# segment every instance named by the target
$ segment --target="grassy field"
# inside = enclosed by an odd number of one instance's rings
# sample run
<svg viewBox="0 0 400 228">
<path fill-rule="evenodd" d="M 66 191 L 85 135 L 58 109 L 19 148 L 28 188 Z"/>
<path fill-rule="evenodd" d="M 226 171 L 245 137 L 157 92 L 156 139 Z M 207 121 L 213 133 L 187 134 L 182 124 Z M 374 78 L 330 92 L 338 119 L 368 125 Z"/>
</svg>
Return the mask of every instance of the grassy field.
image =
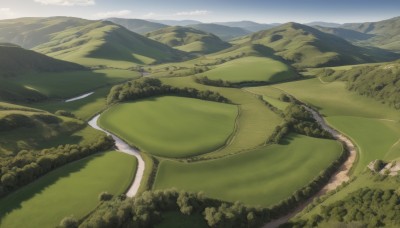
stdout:
<svg viewBox="0 0 400 228">
<path fill-rule="evenodd" d="M 272 86 L 268 86 L 253 88 L 248 88 L 248 90 L 266 96 L 284 91 L 309 104 L 317 108 L 326 118 L 331 125 L 351 137 L 359 148 L 359 157 L 354 170 L 356 174 L 360 173 L 370 161 L 377 159 L 392 159 L 400 157 L 400 149 L 396 144 L 400 137 L 399 124 L 400 116 L 397 110 L 391 108 L 374 100 L 346 90 L 344 82 L 323 83 L 316 79 L 309 79 L 307 80 L 292 82 Z"/>
<path fill-rule="evenodd" d="M 369 163 L 375 159 L 392 160 L 400 157 L 400 152 L 399 148 L 391 148 L 400 140 L 400 123 L 386 120 L 364 118 L 360 117 L 339 116 L 327 117 L 327 121 L 337 129 L 352 137 L 352 138 L 357 144 L 359 148 L 359 156 L 357 165 L 354 168 L 354 173 L 357 174 L 364 170 Z"/>
<path fill-rule="evenodd" d="M 212 151 L 224 145 L 229 137 L 234 131 L 235 120 L 237 115 L 237 107 L 233 105 L 212 102 L 189 98 L 167 96 L 163 97 L 151 98 L 131 103 L 125 103 L 114 106 L 102 114 L 100 121 L 101 126 L 115 133 L 132 144 L 147 152 L 158 156 L 169 157 L 187 157 Z"/>
<path fill-rule="evenodd" d="M 266 107 L 262 101 L 260 100 L 253 94 L 244 90 L 229 88 L 224 88 L 207 86 L 195 83 L 191 77 L 182 77 L 180 78 L 168 78 L 162 79 L 163 82 L 177 87 L 190 87 L 202 90 L 209 90 L 218 92 L 239 106 L 239 114 L 236 133 L 231 142 L 225 147 L 217 151 L 208 154 L 202 155 L 202 157 L 213 158 L 235 153 L 260 147 L 264 145 L 267 139 L 275 129 L 275 127 L 281 123 L 282 119 L 277 115 Z"/>
<path fill-rule="evenodd" d="M 279 61 L 270 58 L 258 57 L 244 57 L 217 66 L 217 67 L 200 75 L 206 76 L 213 80 L 217 80 L 219 79 L 232 82 L 254 81 L 258 81 L 274 83 L 276 82 L 283 81 L 295 78 L 296 74 L 292 71 L 289 66 Z"/>
<path fill-rule="evenodd" d="M 155 181 L 154 189 L 160 189 L 175 188 L 193 192 L 204 191 L 205 195 L 209 197 L 230 201 L 241 201 L 247 204 L 254 205 L 270 206 L 289 196 L 296 190 L 304 186 L 315 177 L 319 172 L 323 170 L 334 160 L 338 157 L 342 150 L 341 145 L 334 141 L 314 138 L 298 135 L 291 135 L 286 138 L 284 145 L 273 145 L 252 151 L 220 159 L 186 164 L 175 161 L 165 160 L 161 162 Z"/>
<path fill-rule="evenodd" d="M 0 226 L 9 228 L 18 227 L 54 227 L 58 225 L 62 218 L 72 215 L 79 219 L 84 216 L 96 207 L 99 202 L 98 196 L 101 192 L 106 191 L 115 195 L 124 193 L 131 183 L 135 173 L 136 167 L 136 161 L 134 157 L 129 155 L 118 152 L 108 152 L 91 156 L 87 158 L 64 166 L 48 174 L 31 184 L 0 200 Z"/>
</svg>

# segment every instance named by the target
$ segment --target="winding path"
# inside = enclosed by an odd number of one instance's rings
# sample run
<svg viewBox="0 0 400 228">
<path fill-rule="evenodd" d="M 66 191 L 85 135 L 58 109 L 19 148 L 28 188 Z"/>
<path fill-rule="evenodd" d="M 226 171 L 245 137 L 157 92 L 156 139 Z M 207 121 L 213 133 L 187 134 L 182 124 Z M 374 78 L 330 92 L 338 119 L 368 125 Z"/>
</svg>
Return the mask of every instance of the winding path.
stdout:
<svg viewBox="0 0 400 228">
<path fill-rule="evenodd" d="M 141 181 L 142 180 L 145 167 L 145 164 L 143 159 L 138 151 L 130 146 L 125 142 L 121 139 L 107 131 L 101 128 L 97 123 L 100 116 L 100 114 L 92 118 L 88 123 L 89 125 L 95 129 L 105 132 L 107 135 L 111 135 L 112 137 L 115 141 L 116 146 L 119 151 L 136 157 L 138 161 L 138 165 L 135 177 L 133 182 L 126 194 L 129 197 L 134 197 L 136 194 L 139 188 Z"/>
<path fill-rule="evenodd" d="M 325 130 L 332 134 L 335 139 L 345 144 L 349 151 L 349 155 L 348 159 L 344 162 L 336 173 L 331 177 L 329 181 L 318 193 L 302 204 L 297 207 L 294 211 L 287 215 L 278 219 L 272 221 L 264 225 L 263 228 L 275 228 L 287 222 L 297 214 L 303 210 L 306 206 L 313 202 L 314 198 L 319 197 L 325 194 L 330 191 L 335 189 L 343 183 L 350 179 L 349 172 L 356 159 L 357 152 L 355 146 L 351 140 L 347 137 L 341 133 L 329 126 L 318 112 L 304 105 L 307 110 L 312 113 L 313 117 L 321 126 Z"/>
</svg>

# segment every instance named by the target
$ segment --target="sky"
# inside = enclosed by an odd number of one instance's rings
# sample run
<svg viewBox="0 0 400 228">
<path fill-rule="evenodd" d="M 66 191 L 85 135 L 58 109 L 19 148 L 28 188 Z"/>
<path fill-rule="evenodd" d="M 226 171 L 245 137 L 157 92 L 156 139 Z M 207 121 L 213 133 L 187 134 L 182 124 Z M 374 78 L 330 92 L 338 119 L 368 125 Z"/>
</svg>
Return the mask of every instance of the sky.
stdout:
<svg viewBox="0 0 400 228">
<path fill-rule="evenodd" d="M 400 15 L 400 0 L 201 0 L 197 1 L 187 0 L 0 0 L 0 19 L 27 17 L 70 16 L 91 19 L 100 19 L 112 17 L 150 19 L 186 20 L 190 19 L 205 22 L 216 22 L 249 20 L 261 23 L 282 23 L 291 21 L 303 23 L 318 21 L 342 23 L 359 22 L 369 22 L 392 18 Z"/>
</svg>

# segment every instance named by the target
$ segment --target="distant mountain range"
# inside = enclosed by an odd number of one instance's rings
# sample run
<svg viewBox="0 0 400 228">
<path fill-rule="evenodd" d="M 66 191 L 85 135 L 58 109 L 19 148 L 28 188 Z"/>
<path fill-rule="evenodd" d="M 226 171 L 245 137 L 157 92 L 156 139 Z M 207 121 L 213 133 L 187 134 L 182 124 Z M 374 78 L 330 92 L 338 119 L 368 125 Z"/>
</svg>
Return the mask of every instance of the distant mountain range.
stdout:
<svg viewBox="0 0 400 228">
<path fill-rule="evenodd" d="M 396 17 L 390 19 L 376 22 L 356 23 L 352 23 L 344 24 L 337 28 L 325 29 L 327 28 L 318 28 L 322 31 L 330 33 L 339 36 L 356 44 L 364 46 L 369 46 L 378 47 L 384 49 L 400 52 L 400 17 Z"/>
</svg>

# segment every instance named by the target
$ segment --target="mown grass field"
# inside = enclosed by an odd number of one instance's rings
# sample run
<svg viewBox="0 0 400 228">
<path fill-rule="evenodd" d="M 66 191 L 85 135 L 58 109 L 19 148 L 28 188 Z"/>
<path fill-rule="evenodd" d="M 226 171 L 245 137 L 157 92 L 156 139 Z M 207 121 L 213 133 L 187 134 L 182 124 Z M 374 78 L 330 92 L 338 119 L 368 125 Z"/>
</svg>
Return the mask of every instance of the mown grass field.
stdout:
<svg viewBox="0 0 400 228">
<path fill-rule="evenodd" d="M 127 141 L 145 151 L 158 156 L 169 157 L 187 157 L 201 154 L 212 151 L 224 145 L 230 136 L 234 131 L 236 117 L 238 113 L 237 107 L 233 105 L 180 97 L 166 96 L 146 99 L 136 102 L 119 104 L 112 107 L 101 115 L 100 122 L 101 126 L 120 136 Z"/>
<path fill-rule="evenodd" d="M 388 106 L 369 98 L 348 91 L 345 87 L 345 83 L 341 82 L 323 83 L 317 79 L 306 80 L 286 83 L 272 86 L 268 86 L 253 88 L 248 88 L 250 91 L 267 96 L 272 93 L 286 92 L 293 95 L 297 98 L 317 108 L 326 118 L 329 123 L 335 128 L 343 132 L 347 135 L 352 138 L 359 148 L 359 156 L 353 170 L 354 174 L 359 174 L 366 166 L 371 161 L 377 159 L 394 159 L 400 157 L 400 149 L 396 143 L 400 138 L 399 123 L 400 117 L 397 110 L 393 109 Z"/>
<path fill-rule="evenodd" d="M 19 85 L 23 89 L 28 89 L 32 92 L 35 91 L 46 96 L 53 98 L 69 98 L 83 94 L 105 85 L 113 84 L 140 77 L 140 73 L 133 71 L 111 69 L 111 70 L 84 71 L 55 73 L 34 73 L 24 74 L 17 77 L 4 80 L 1 82 Z"/>
<path fill-rule="evenodd" d="M 200 156 L 202 157 L 213 158 L 223 156 L 257 148 L 264 145 L 267 139 L 273 132 L 276 126 L 282 122 L 282 118 L 267 108 L 265 104 L 255 95 L 245 90 L 241 90 L 232 88 L 226 88 L 214 87 L 198 84 L 194 82 L 193 78 L 189 77 L 181 77 L 179 78 L 168 78 L 162 79 L 163 82 L 177 87 L 189 87 L 201 90 L 210 90 L 216 92 L 218 92 L 239 106 L 239 114 L 236 133 L 231 142 L 225 147 L 217 151 Z"/>
<path fill-rule="evenodd" d="M 165 160 L 161 162 L 155 179 L 154 189 L 162 189 L 175 188 L 195 192 L 204 191 L 205 195 L 209 197 L 230 201 L 241 201 L 247 204 L 254 205 L 269 206 L 275 204 L 289 196 L 296 190 L 306 185 L 340 155 L 342 148 L 340 144 L 334 141 L 330 140 L 312 138 L 304 136 L 292 134 L 287 137 L 283 145 L 273 145 L 264 147 L 253 151 L 214 160 L 191 163 L 188 164 L 175 161 Z"/>
<path fill-rule="evenodd" d="M 279 61 L 270 58 L 262 57 L 246 57 L 233 60 L 228 62 L 217 66 L 216 68 L 199 75 L 206 76 L 211 79 L 215 80 L 219 79 L 232 82 L 255 81 L 268 82 L 273 83 L 287 80 L 295 78 L 296 74 L 292 71 L 289 66 Z"/>
<path fill-rule="evenodd" d="M 135 174 L 137 162 L 135 158 L 132 156 L 118 152 L 107 152 L 91 156 L 87 158 L 64 166 L 50 173 L 10 195 L 0 200 L 0 226 L 9 228 L 32 227 L 56 227 L 64 217 L 72 215 L 77 219 L 81 218 L 94 209 L 99 202 L 98 195 L 104 191 L 117 195 L 125 192 L 130 185 Z"/>
</svg>

